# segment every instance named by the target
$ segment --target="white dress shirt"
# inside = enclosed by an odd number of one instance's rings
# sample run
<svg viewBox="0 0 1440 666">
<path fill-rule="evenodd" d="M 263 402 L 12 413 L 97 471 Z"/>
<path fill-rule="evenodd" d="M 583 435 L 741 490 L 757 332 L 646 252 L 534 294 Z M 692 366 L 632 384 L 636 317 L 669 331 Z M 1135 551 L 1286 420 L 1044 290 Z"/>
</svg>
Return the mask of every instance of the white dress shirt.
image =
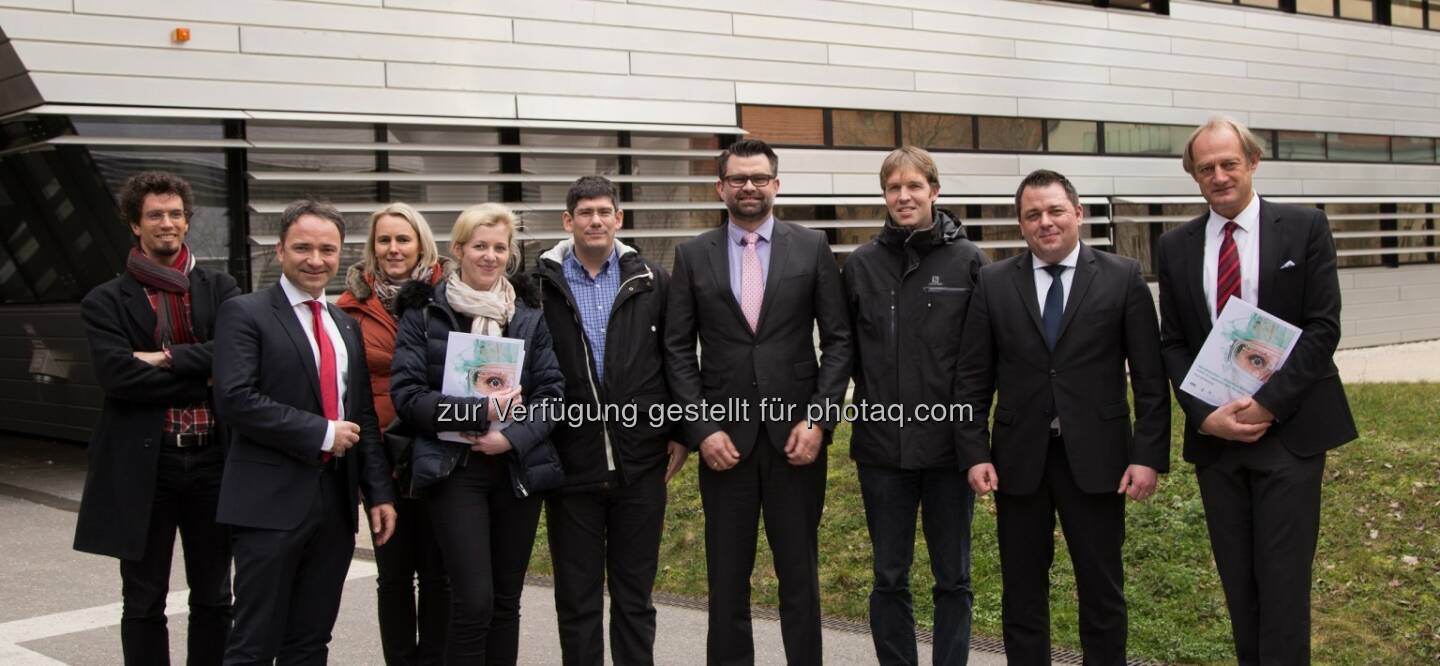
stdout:
<svg viewBox="0 0 1440 666">
<path fill-rule="evenodd" d="M 279 283 L 304 331 L 312 353 L 318 376 L 320 360 L 320 354 L 313 328 L 313 313 L 307 301 L 317 300 L 324 306 L 327 302 L 323 292 L 317 299 L 302 291 L 282 275 Z M 348 351 L 338 328 L 327 307 L 321 307 L 322 322 L 335 353 L 338 405 L 337 420 L 344 420 L 344 407 L 348 382 Z M 328 452 L 332 449 L 335 425 L 333 421 L 328 424 L 321 449 Z"/>
<path fill-rule="evenodd" d="M 1038 303 L 1043 317 L 1044 306 L 1054 278 L 1045 268 L 1053 264 L 1042 261 L 1039 257 L 1032 254 L 1033 262 L 1033 273 L 1037 294 Z M 1062 295 L 1062 314 L 1068 301 L 1077 265 L 1080 245 L 1078 241 L 1071 252 L 1058 263 L 1068 268 L 1061 273 Z M 1059 432 L 1061 429 L 1057 412 L 1050 425 L 1051 429 Z"/>
<path fill-rule="evenodd" d="M 1043 269 L 1051 265 L 1037 257 L 1033 257 L 1033 272 L 1037 294 L 1037 300 L 1043 317 L 1044 307 L 1053 279 L 1048 271 Z M 1080 243 L 1078 242 L 1069 254 L 1058 263 L 1069 268 L 1061 274 L 1063 296 L 1062 301 L 1062 312 L 1068 300 L 1077 266 Z"/>
<path fill-rule="evenodd" d="M 1241 282 L 1239 297 L 1251 305 L 1258 305 L 1259 271 L 1259 243 L 1260 223 L 1259 219 L 1260 199 L 1256 193 L 1248 205 L 1234 219 L 1238 227 L 1232 235 L 1240 261 Z M 1203 276 L 1203 286 L 1212 325 L 1219 314 L 1215 311 L 1219 251 L 1224 238 L 1224 227 L 1229 220 L 1211 209 L 1205 229 Z"/>
</svg>

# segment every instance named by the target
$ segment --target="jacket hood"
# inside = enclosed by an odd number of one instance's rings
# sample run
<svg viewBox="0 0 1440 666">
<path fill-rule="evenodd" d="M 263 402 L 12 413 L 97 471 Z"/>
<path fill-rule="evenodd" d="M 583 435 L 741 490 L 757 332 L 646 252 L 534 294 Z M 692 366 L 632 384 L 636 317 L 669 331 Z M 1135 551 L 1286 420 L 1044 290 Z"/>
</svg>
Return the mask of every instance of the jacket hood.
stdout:
<svg viewBox="0 0 1440 666">
<path fill-rule="evenodd" d="M 363 301 L 371 297 L 374 293 L 371 284 L 366 278 L 363 259 L 353 264 L 347 269 L 345 281 L 347 290 L 352 294 L 357 301 Z M 435 283 L 442 281 L 457 269 L 454 260 L 447 257 L 441 257 L 438 262 L 441 267 L 440 273 L 437 278 L 432 271 Z"/>
<path fill-rule="evenodd" d="M 570 238 L 562 240 L 541 255 L 540 260 L 541 266 L 546 262 L 553 262 L 557 267 L 563 264 L 564 259 L 573 251 L 574 241 Z M 624 258 L 627 254 L 638 253 L 636 249 L 623 243 L 617 238 L 614 242 L 620 257 Z"/>
<path fill-rule="evenodd" d="M 915 231 L 898 226 L 887 216 L 884 227 L 876 239 L 879 243 L 896 247 L 902 247 L 907 244 L 917 247 L 952 243 L 966 237 L 961 220 L 950 210 L 936 207 L 933 211 L 933 224 L 926 229 Z"/>
<path fill-rule="evenodd" d="M 445 280 L 450 275 L 447 271 L 445 278 L 432 285 L 419 280 L 412 280 L 403 287 L 396 298 L 396 311 L 402 313 L 412 308 L 421 307 L 433 302 L 449 307 L 444 295 Z M 521 280 L 508 276 L 506 277 L 516 292 L 517 300 L 532 308 L 540 308 L 538 293 L 532 280 Z"/>
</svg>

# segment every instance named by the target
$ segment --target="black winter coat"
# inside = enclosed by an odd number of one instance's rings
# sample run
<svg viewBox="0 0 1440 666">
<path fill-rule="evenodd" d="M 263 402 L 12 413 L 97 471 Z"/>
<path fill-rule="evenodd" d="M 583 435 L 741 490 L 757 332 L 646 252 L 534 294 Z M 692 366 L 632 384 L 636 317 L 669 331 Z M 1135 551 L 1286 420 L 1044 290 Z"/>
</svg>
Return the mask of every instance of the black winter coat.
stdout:
<svg viewBox="0 0 1440 666">
<path fill-rule="evenodd" d="M 603 381 L 597 381 L 593 358 L 562 264 L 573 242 L 565 240 L 540 257 L 536 272 L 541 291 L 546 321 L 555 341 L 555 354 L 566 376 L 565 401 L 570 411 L 587 406 L 584 419 L 568 419 L 556 425 L 552 438 L 560 454 L 566 476 L 566 488 L 578 491 L 626 484 L 666 461 L 669 428 L 657 417 L 670 401 L 663 360 L 664 313 L 670 277 L 661 267 L 642 258 L 634 249 L 617 242 L 621 285 L 612 306 L 607 330 Z"/>
<path fill-rule="evenodd" d="M 958 218 L 947 210 L 935 209 L 933 227 L 913 232 L 888 223 L 874 241 L 856 250 L 842 266 L 854 342 L 854 402 L 887 408 L 884 418 L 855 420 L 850 445 L 851 457 L 859 463 L 909 470 L 958 465 L 955 425 L 951 420 L 915 420 L 935 416 L 931 407 L 956 404 L 955 373 L 966 309 L 981 267 L 990 261 L 982 251 L 966 237 Z M 896 410 L 904 416 L 904 425 L 892 416 Z M 916 407 L 923 405 L 925 414 L 917 414 Z"/>
<path fill-rule="evenodd" d="M 412 492 L 420 492 L 448 477 L 456 465 L 473 454 L 467 445 L 437 439 L 441 431 L 487 431 L 489 424 L 483 417 L 482 398 L 450 396 L 441 393 L 448 336 L 451 331 L 469 332 L 472 319 L 453 310 L 447 302 L 445 282 L 433 287 L 421 281 L 411 281 L 396 299 L 401 312 L 391 376 L 391 395 L 399 418 L 416 432 L 412 447 Z M 525 405 L 532 410 L 528 417 L 510 424 L 503 432 L 514 449 L 508 453 L 512 480 L 517 498 L 564 483 L 558 455 L 548 438 L 554 425 L 544 405 L 562 400 L 565 382 L 556 361 L 550 336 L 532 291 L 513 281 L 517 296 L 514 314 L 505 328 L 504 337 L 525 340 L 525 354 L 521 377 Z M 463 421 L 449 417 L 455 414 L 481 414 L 479 420 Z"/>
<path fill-rule="evenodd" d="M 173 367 L 159 369 L 133 357 L 134 351 L 160 351 L 153 338 L 157 319 L 142 285 L 127 273 L 92 289 L 80 303 L 94 376 L 105 394 L 102 412 L 88 445 L 89 465 L 76 527 L 74 549 L 133 561 L 143 558 L 152 508 L 166 411 L 169 406 L 212 401 L 210 382 L 215 318 L 222 302 L 241 293 L 231 276 L 196 266 L 190 274 L 192 331 L 200 344 L 172 345 Z M 223 424 L 216 423 L 211 436 L 212 446 L 225 446 L 228 440 Z"/>
</svg>

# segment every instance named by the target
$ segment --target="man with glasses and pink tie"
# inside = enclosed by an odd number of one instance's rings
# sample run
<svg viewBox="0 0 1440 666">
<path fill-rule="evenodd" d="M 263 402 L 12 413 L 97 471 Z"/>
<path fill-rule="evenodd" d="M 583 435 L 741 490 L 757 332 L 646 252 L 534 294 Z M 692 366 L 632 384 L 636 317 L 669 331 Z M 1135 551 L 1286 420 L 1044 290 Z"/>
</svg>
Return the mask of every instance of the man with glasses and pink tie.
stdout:
<svg viewBox="0 0 1440 666">
<path fill-rule="evenodd" d="M 708 664 L 754 662 L 750 617 L 750 581 L 756 552 L 758 519 L 763 514 L 779 586 L 782 639 L 788 664 L 818 664 L 822 661 L 816 537 L 826 490 L 826 446 L 838 419 L 834 406 L 842 405 L 850 371 L 850 336 L 847 309 L 837 265 L 824 233 L 775 219 L 771 210 L 779 187 L 777 154 L 761 140 L 741 140 L 720 155 L 716 188 L 729 213 L 729 222 L 677 246 L 666 317 L 666 363 L 673 399 L 683 407 L 730 405 L 722 414 L 708 412 L 680 424 L 687 445 L 701 453 L 699 480 L 704 511 L 709 599 Z M 819 324 L 820 360 L 816 362 L 814 332 Z M 811 422 L 806 417 L 824 412 L 824 417 Z"/>
</svg>

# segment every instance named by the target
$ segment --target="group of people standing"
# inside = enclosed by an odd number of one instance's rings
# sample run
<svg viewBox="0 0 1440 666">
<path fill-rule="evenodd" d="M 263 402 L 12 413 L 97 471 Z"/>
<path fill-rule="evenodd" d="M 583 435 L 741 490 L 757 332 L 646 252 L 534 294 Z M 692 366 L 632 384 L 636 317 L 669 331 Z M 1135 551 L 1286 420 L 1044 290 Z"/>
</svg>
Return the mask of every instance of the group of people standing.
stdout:
<svg viewBox="0 0 1440 666">
<path fill-rule="evenodd" d="M 617 188 L 599 175 L 572 184 L 561 221 L 570 237 L 542 254 L 532 272 L 520 271 L 515 215 L 499 203 L 469 207 L 455 222 L 446 259 L 423 215 L 407 204 L 387 204 L 372 215 L 362 260 L 346 272 L 346 291 L 331 305 L 324 290 L 338 271 L 347 223 L 331 205 L 297 200 L 280 216 L 279 284 L 242 296 L 230 276 L 197 266 L 184 241 L 193 204 L 188 183 L 154 171 L 127 181 L 119 202 L 136 240 L 124 274 L 92 291 L 82 303 L 96 375 L 107 397 L 94 438 L 75 548 L 121 559 L 122 645 L 127 664 L 169 662 L 164 606 L 175 533 L 179 531 L 190 589 L 189 663 L 324 663 L 364 504 L 376 550 L 380 630 L 386 664 L 521 662 L 520 599 L 543 504 L 553 568 L 559 639 L 565 664 L 605 662 L 604 591 L 610 592 L 609 655 L 615 664 L 653 664 L 657 614 L 652 601 L 669 481 L 698 450 L 709 597 L 708 663 L 754 663 L 749 594 L 761 519 L 774 556 L 785 658 L 791 664 L 822 663 L 818 529 L 825 500 L 828 447 L 852 378 L 855 401 L 915 408 L 940 403 L 972 405 L 971 420 L 855 420 L 851 438 L 874 556 L 870 620 L 878 662 L 917 663 L 910 575 L 919 514 L 934 576 L 934 663 L 966 663 L 972 610 L 970 526 L 976 494 L 996 493 L 1006 655 L 1012 664 L 1049 663 L 1048 579 L 1057 513 L 1075 566 L 1086 663 L 1124 664 L 1127 626 L 1122 559 L 1125 499 L 1146 500 L 1169 465 L 1171 383 L 1186 414 L 1185 459 L 1195 463 L 1241 664 L 1308 663 L 1310 569 L 1317 540 L 1323 453 L 1355 436 L 1331 356 L 1338 341 L 1339 294 L 1333 245 L 1323 213 L 1262 201 L 1250 185 L 1261 151 L 1243 125 L 1219 118 L 1194 131 L 1183 160 L 1212 210 L 1160 239 L 1160 321 L 1138 263 L 1085 245 L 1080 197 L 1068 179 L 1052 170 L 1031 172 L 1016 189 L 1016 214 L 1027 251 L 992 264 L 950 212 L 936 207 L 941 177 L 930 154 L 908 145 L 886 156 L 879 175 L 888 214 L 880 234 L 838 266 L 824 232 L 774 217 L 780 159 L 763 141 L 738 140 L 719 156 L 716 186 L 729 220 L 676 246 L 672 273 L 615 238 L 625 223 Z M 1259 393 L 1216 409 L 1177 390 L 1226 299 L 1241 298 L 1302 328 L 1300 344 Z M 442 391 L 452 331 L 524 340 L 519 383 L 487 398 Z M 691 420 L 583 420 L 555 420 L 551 404 L 703 407 L 737 402 L 791 406 L 748 413 L 695 409 Z M 529 418 L 505 419 L 514 404 L 532 407 Z"/>
</svg>

